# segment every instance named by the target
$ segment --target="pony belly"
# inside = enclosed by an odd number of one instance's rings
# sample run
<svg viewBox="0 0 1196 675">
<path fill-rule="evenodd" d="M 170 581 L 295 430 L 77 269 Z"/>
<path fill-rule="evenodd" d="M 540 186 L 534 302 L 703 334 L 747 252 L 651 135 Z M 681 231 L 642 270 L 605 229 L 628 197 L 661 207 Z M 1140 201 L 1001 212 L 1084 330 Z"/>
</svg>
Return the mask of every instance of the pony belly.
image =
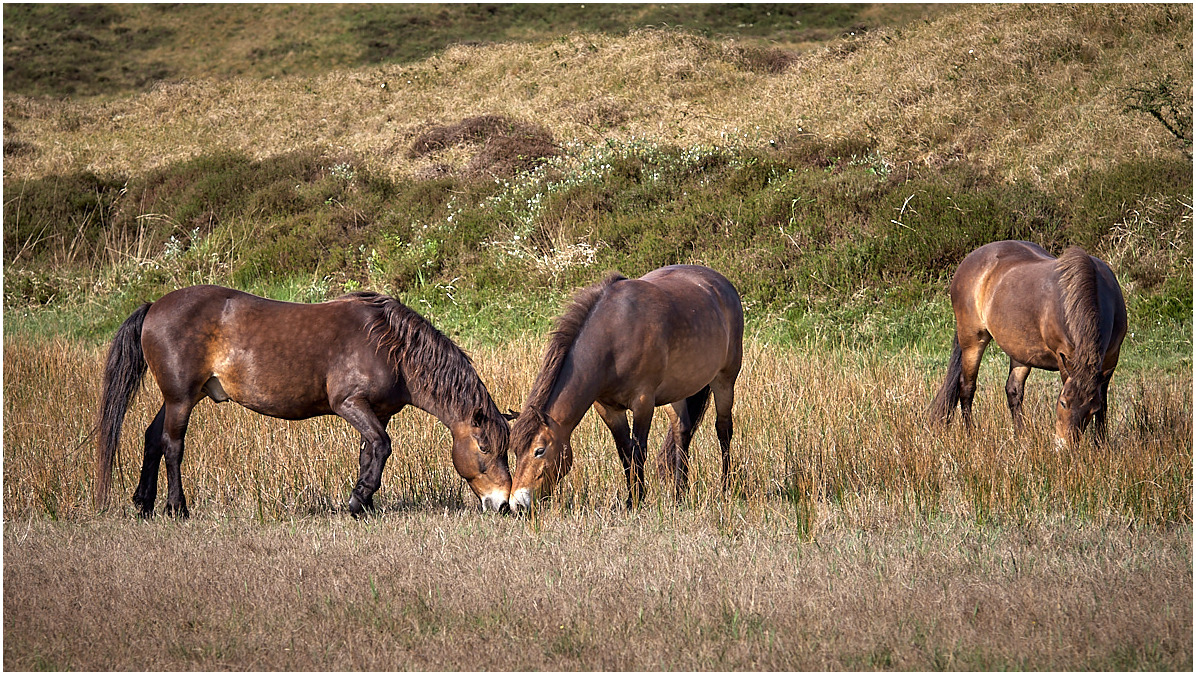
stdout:
<svg viewBox="0 0 1196 675">
<path fill-rule="evenodd" d="M 203 392 L 218 403 L 231 400 L 248 409 L 263 415 L 282 419 L 299 420 L 332 413 L 327 397 L 322 390 L 316 396 L 306 395 L 296 391 L 274 391 L 231 379 L 221 379 L 219 375 L 213 374 L 203 386 Z"/>
<path fill-rule="evenodd" d="M 1004 353 L 1015 361 L 1024 365 L 1044 370 L 1053 371 L 1058 370 L 1058 359 L 1056 353 L 1050 349 L 1045 343 L 1035 345 L 1024 342 L 1009 340 L 1002 341 L 999 336 L 994 336 L 994 340 Z"/>
</svg>

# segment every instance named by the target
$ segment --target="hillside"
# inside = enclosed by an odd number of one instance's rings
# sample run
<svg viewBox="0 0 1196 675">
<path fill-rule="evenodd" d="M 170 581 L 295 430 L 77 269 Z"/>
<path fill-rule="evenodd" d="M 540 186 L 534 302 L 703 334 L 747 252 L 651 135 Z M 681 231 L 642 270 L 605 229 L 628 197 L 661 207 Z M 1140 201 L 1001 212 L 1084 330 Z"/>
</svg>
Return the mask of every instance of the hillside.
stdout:
<svg viewBox="0 0 1196 675">
<path fill-rule="evenodd" d="M 629 31 L 651 27 L 681 28 L 707 37 L 732 38 L 799 51 L 849 33 L 915 22 L 953 10 L 945 4 L 603 4 L 554 3 L 516 4 L 428 4 L 406 3 L 362 4 L 130 4 L 78 4 L 60 5 L 14 4 L 5 8 L 5 89 L 11 94 L 61 96 L 112 96 L 147 90 L 160 80 L 219 79 L 240 76 L 262 79 L 289 75 L 314 76 L 333 70 L 381 64 L 419 62 L 453 44 L 523 43 L 546 40 L 574 31 L 625 36 Z"/>
<path fill-rule="evenodd" d="M 72 99 L 5 93 L 5 220 L 6 308 L 99 297 L 106 328 L 136 303 L 179 284 L 212 281 L 309 301 L 366 285 L 416 298 L 456 330 L 500 296 L 526 313 L 502 330 L 538 325 L 569 289 L 598 278 L 604 268 L 636 275 L 663 263 L 695 261 L 719 266 L 740 285 L 760 321 L 780 321 L 782 337 L 808 338 L 811 315 L 849 324 L 925 311 L 915 332 L 943 332 L 942 285 L 959 259 L 976 245 L 995 238 L 1028 238 L 1056 251 L 1076 242 L 1111 260 L 1131 293 L 1131 311 L 1145 323 L 1173 322 L 1191 343 L 1191 8 L 1184 6 L 980 6 L 941 11 L 936 17 L 846 34 L 803 50 L 755 39 L 710 38 L 687 29 L 658 28 L 613 32 L 528 33 L 528 41 L 454 45 L 421 60 L 341 68 L 319 74 L 167 80 L 142 93 Z M 1134 104 L 1134 91 L 1164 85 L 1187 128 L 1187 143 Z"/>
</svg>

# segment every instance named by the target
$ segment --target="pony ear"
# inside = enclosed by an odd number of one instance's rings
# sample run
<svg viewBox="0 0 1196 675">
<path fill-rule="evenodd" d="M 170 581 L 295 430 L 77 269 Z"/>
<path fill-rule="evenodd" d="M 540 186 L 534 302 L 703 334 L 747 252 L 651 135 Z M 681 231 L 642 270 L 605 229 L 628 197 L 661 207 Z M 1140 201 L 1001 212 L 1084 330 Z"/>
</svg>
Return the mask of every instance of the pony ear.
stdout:
<svg viewBox="0 0 1196 675">
<path fill-rule="evenodd" d="M 519 417 L 520 413 L 511 408 L 508 408 L 508 412 L 500 414 L 507 420 L 510 421 L 514 421 Z"/>
<path fill-rule="evenodd" d="M 472 417 L 472 425 L 476 427 L 481 427 L 486 419 L 485 413 L 481 407 L 477 407 L 474 411 Z"/>
<path fill-rule="evenodd" d="M 1062 352 L 1058 352 L 1058 357 L 1059 369 L 1065 381 L 1069 376 L 1069 369 L 1070 369 L 1066 355 Z"/>
</svg>

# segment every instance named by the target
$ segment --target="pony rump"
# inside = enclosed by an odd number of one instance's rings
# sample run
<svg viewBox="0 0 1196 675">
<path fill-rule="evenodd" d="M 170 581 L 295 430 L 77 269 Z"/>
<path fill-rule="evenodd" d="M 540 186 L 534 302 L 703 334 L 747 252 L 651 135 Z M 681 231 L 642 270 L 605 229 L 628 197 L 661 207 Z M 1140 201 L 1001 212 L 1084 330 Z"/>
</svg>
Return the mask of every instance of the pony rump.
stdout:
<svg viewBox="0 0 1196 675">
<path fill-rule="evenodd" d="M 566 309 L 556 320 L 546 347 L 540 371 L 533 384 L 523 411 L 516 420 L 511 430 L 512 444 L 517 448 L 530 442 L 540 427 L 547 424 L 547 417 L 544 408 L 559 375 L 565 359 L 594 307 L 614 283 L 626 279 L 623 275 L 613 272 L 600 282 L 581 289 L 575 293 Z"/>
</svg>

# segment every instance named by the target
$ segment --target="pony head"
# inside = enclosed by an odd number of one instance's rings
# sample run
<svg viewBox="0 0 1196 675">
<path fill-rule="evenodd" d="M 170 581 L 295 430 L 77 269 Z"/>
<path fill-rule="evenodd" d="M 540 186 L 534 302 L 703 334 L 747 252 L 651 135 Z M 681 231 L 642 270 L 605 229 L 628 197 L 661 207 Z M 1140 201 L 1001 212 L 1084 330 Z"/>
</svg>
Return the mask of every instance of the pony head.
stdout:
<svg viewBox="0 0 1196 675">
<path fill-rule="evenodd" d="M 520 513 L 531 508 L 534 501 L 551 494 L 557 483 L 570 470 L 573 460 L 569 435 L 549 414 L 534 408 L 526 408 L 516 421 L 512 430 L 512 446 L 515 456 L 516 467 L 511 486 L 511 506 L 515 513 Z"/>
</svg>

